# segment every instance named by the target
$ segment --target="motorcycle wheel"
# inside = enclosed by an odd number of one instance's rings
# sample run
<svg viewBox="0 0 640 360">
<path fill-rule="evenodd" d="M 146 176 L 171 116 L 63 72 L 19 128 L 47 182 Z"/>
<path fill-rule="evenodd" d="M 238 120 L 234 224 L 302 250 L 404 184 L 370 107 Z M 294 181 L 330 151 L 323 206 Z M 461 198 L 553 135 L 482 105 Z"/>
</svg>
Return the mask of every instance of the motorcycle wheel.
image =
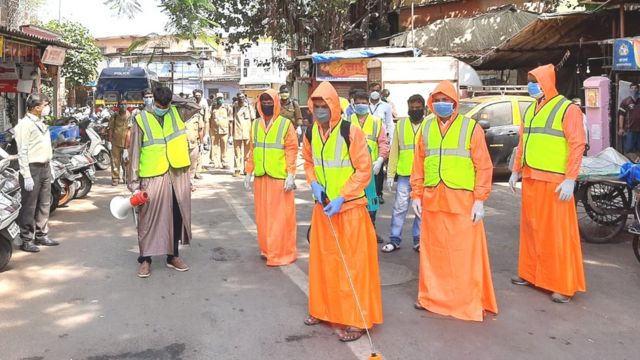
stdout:
<svg viewBox="0 0 640 360">
<path fill-rule="evenodd" d="M 111 163 L 111 158 L 109 153 L 105 150 L 103 150 L 96 155 L 96 161 L 95 165 L 98 169 L 103 170 L 105 170 L 109 168 Z"/>
<path fill-rule="evenodd" d="M 640 262 L 640 235 L 634 235 L 634 237 L 632 243 L 634 253 L 638 261 Z"/>
<path fill-rule="evenodd" d="M 56 194 L 54 189 L 52 186 L 51 194 L 50 211 L 50 215 L 58 208 L 60 196 Z"/>
<path fill-rule="evenodd" d="M 11 241 L 4 238 L 0 238 L 0 272 L 3 271 L 9 262 L 12 255 L 12 251 L 13 247 Z"/>
<path fill-rule="evenodd" d="M 78 180 L 79 184 L 75 193 L 74 199 L 78 199 L 83 198 L 87 196 L 90 191 L 92 187 L 92 183 L 88 176 L 86 174 L 82 174 L 84 175 Z"/>
<path fill-rule="evenodd" d="M 60 196 L 58 206 L 63 206 L 70 202 L 74 197 L 76 192 L 76 187 L 75 183 L 69 183 L 65 182 L 64 190 L 64 194 Z"/>
</svg>

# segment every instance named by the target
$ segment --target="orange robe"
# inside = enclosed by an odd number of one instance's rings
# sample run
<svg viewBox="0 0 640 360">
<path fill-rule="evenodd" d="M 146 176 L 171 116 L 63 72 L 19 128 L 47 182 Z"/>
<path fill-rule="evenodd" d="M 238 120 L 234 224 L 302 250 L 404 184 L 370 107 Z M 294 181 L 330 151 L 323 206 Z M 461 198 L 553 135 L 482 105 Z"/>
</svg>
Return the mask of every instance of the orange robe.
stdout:
<svg viewBox="0 0 640 360">
<path fill-rule="evenodd" d="M 476 125 L 471 140 L 471 156 L 476 171 L 475 188 L 473 192 L 448 188 L 442 182 L 434 188 L 424 187 L 424 162 L 425 156 L 421 130 L 417 136 L 415 155 L 411 177 L 412 197 L 413 201 L 421 201 L 422 207 L 420 245 L 420 259 L 418 303 L 429 311 L 465 320 L 482 321 L 486 310 L 497 315 L 498 311 L 492 280 L 484 226 L 482 221 L 472 224 L 472 207 L 475 200 L 484 201 L 490 196 L 493 165 L 486 145 L 483 129 Z M 432 93 L 440 92 L 457 101 L 455 89 L 451 86 L 441 83 Z M 445 123 L 438 121 L 442 133 L 446 132 L 452 121 Z M 455 112 L 450 119 L 455 119 Z"/>
<path fill-rule="evenodd" d="M 296 262 L 297 252 L 296 244 L 297 234 L 295 199 L 294 191 L 284 192 L 284 185 L 285 181 L 265 176 L 255 177 L 254 186 L 254 204 L 256 215 L 256 221 L 258 242 L 261 254 L 267 258 L 266 265 L 271 266 L 281 266 Z M 287 173 L 295 175 L 296 171 L 296 161 L 298 149 L 297 142 L 297 136 L 293 126 L 289 126 L 288 130 L 285 136 L 285 154 Z M 249 143 L 249 151 L 245 166 L 247 173 L 253 173 L 255 168 L 253 157 L 253 134 Z M 256 120 L 262 128 L 267 131 L 271 128 L 273 121 L 266 123 L 258 100 L 258 108 L 261 118 Z M 269 89 L 267 93 L 274 99 L 275 106 L 273 119 L 277 117 L 280 101 L 275 91 Z"/>
<path fill-rule="evenodd" d="M 361 328 L 383 323 L 381 293 L 375 232 L 366 208 L 366 198 L 349 201 L 358 197 L 371 180 L 371 160 L 364 134 L 359 128 L 351 125 L 349 153 L 355 172 L 345 184 L 340 193 L 346 200 L 339 213 L 330 218 L 349 269 L 359 301 L 363 309 L 366 324 L 364 324 L 358 310 L 336 242 L 331 230 L 328 217 L 324 214 L 322 205 L 316 204 L 313 209 L 311 225 L 309 262 L 309 315 L 324 321 Z M 329 83 L 323 82 L 310 98 L 321 97 L 329 104 L 332 112 L 331 129 L 336 126 L 340 118 L 340 110 L 337 93 Z M 316 180 L 311 145 L 305 137 L 303 145 L 303 154 L 306 177 L 309 184 Z M 321 135 L 325 141 L 328 137 L 329 132 Z"/>
<path fill-rule="evenodd" d="M 578 291 L 586 291 L 586 286 L 575 202 L 571 200 L 566 202 L 559 201 L 559 193 L 555 192 L 558 185 L 565 179 L 575 180 L 579 174 L 585 142 L 581 110 L 572 104 L 566 111 L 562 126 L 569 145 L 566 174 L 557 174 L 533 169 L 522 163 L 522 141 L 518 144 L 514 165 L 514 171 L 522 172 L 522 203 L 518 275 L 538 287 L 567 296 L 572 296 Z M 540 110 L 547 101 L 558 95 L 555 85 L 555 73 L 551 64 L 533 70 L 530 74 L 536 77 L 544 92 L 546 98 L 536 106 L 536 111 Z M 523 139 L 524 124 L 520 126 L 520 139 Z"/>
</svg>

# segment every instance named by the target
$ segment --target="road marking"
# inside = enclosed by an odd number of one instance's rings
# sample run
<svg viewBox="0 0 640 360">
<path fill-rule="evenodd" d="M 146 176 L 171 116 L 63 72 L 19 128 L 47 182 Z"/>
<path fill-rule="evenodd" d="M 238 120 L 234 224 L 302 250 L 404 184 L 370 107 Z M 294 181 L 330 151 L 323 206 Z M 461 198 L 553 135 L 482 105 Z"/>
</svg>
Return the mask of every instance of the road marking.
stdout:
<svg viewBox="0 0 640 360">
<path fill-rule="evenodd" d="M 257 228 L 255 223 L 246 210 L 241 206 L 239 201 L 230 196 L 227 191 L 221 191 L 220 194 L 224 200 L 232 209 L 238 219 L 245 229 L 254 236 L 257 236 Z M 295 263 L 290 265 L 277 267 L 305 294 L 308 298 L 308 276 Z M 366 336 L 364 336 L 357 341 L 345 343 L 349 348 L 357 359 L 367 359 L 371 352 Z M 382 355 L 378 352 L 379 356 Z"/>
</svg>

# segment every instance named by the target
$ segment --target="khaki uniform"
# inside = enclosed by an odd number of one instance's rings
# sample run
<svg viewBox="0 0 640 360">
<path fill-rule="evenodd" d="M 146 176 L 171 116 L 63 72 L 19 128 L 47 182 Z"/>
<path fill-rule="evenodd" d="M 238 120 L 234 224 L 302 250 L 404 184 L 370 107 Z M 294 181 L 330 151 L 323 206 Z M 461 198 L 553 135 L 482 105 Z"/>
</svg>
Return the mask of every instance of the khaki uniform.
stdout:
<svg viewBox="0 0 640 360">
<path fill-rule="evenodd" d="M 110 141 L 112 145 L 111 155 L 112 159 L 111 163 L 112 177 L 112 181 L 119 181 L 120 177 L 120 170 L 122 163 L 122 156 L 125 145 L 126 137 L 130 127 L 129 118 L 131 113 L 127 112 L 125 114 L 115 113 L 111 118 L 108 125 L 110 137 Z"/>
<path fill-rule="evenodd" d="M 233 115 L 233 110 L 228 106 L 223 104 L 223 105 L 217 108 L 214 106 L 211 111 L 210 130 L 210 135 L 212 144 L 210 157 L 213 167 L 218 168 L 222 167 L 224 168 L 228 167 L 227 156 L 227 143 L 230 130 L 230 120 Z"/>
<path fill-rule="evenodd" d="M 249 142 L 252 122 L 255 118 L 255 114 L 252 106 L 249 105 L 245 102 L 243 106 L 235 105 L 233 111 L 234 114 L 233 129 L 232 133 L 234 142 L 234 171 L 242 171 L 244 163 L 249 151 Z"/>
<path fill-rule="evenodd" d="M 189 174 L 192 179 L 196 172 L 201 166 L 199 144 L 200 146 L 200 133 L 204 131 L 205 125 L 204 120 L 201 114 L 196 114 L 185 123 L 185 129 L 189 146 L 190 155 L 191 163 L 189 170 Z"/>
<path fill-rule="evenodd" d="M 280 115 L 292 121 L 295 127 L 302 125 L 302 114 L 298 103 L 294 100 L 289 100 L 287 103 L 283 104 L 281 102 Z"/>
</svg>

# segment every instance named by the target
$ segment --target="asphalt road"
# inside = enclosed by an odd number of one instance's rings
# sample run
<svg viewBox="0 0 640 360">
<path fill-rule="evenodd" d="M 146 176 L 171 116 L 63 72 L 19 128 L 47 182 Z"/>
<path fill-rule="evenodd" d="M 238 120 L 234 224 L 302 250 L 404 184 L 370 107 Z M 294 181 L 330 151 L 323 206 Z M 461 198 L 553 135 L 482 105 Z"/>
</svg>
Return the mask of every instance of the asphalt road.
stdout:
<svg viewBox="0 0 640 360">
<path fill-rule="evenodd" d="M 307 230 L 311 209 L 310 192 L 300 173 L 298 177 L 297 207 L 299 260 L 292 266 L 268 269 L 260 258 L 255 237 L 252 197 L 242 188 L 242 180 L 232 178 L 227 172 L 207 173 L 193 196 L 193 246 L 181 248 L 181 256 L 192 268 L 185 274 L 166 268 L 162 258 L 155 258 L 150 279 L 137 279 L 137 244 L 132 219 L 117 221 L 108 214 L 108 203 L 112 196 L 126 193 L 124 187 L 112 188 L 104 172 L 89 196 L 56 211 L 51 218 L 51 237 L 62 242 L 58 247 L 44 248 L 37 255 L 16 251 L 8 270 L 0 274 L 0 359 L 76 359 L 99 360 L 167 359 L 366 359 L 369 344 L 364 338 L 348 345 L 339 342 L 330 326 L 307 327 L 302 322 L 306 314 Z M 635 259 L 627 236 L 619 238 L 615 243 L 600 245 L 583 244 L 588 293 L 577 295 L 570 304 L 554 304 L 543 291 L 510 285 L 509 278 L 516 271 L 519 218 L 519 199 L 508 192 L 504 184 L 496 183 L 487 207 L 486 225 L 499 315 L 487 317 L 483 323 L 466 322 L 412 309 L 417 292 L 418 255 L 410 248 L 408 221 L 405 227 L 403 248 L 393 253 L 380 255 L 385 323 L 372 331 L 375 344 L 386 359 L 640 359 L 639 334 L 640 264 Z M 387 238 L 393 194 L 386 194 L 387 202 L 378 214 L 378 231 Z"/>
</svg>

